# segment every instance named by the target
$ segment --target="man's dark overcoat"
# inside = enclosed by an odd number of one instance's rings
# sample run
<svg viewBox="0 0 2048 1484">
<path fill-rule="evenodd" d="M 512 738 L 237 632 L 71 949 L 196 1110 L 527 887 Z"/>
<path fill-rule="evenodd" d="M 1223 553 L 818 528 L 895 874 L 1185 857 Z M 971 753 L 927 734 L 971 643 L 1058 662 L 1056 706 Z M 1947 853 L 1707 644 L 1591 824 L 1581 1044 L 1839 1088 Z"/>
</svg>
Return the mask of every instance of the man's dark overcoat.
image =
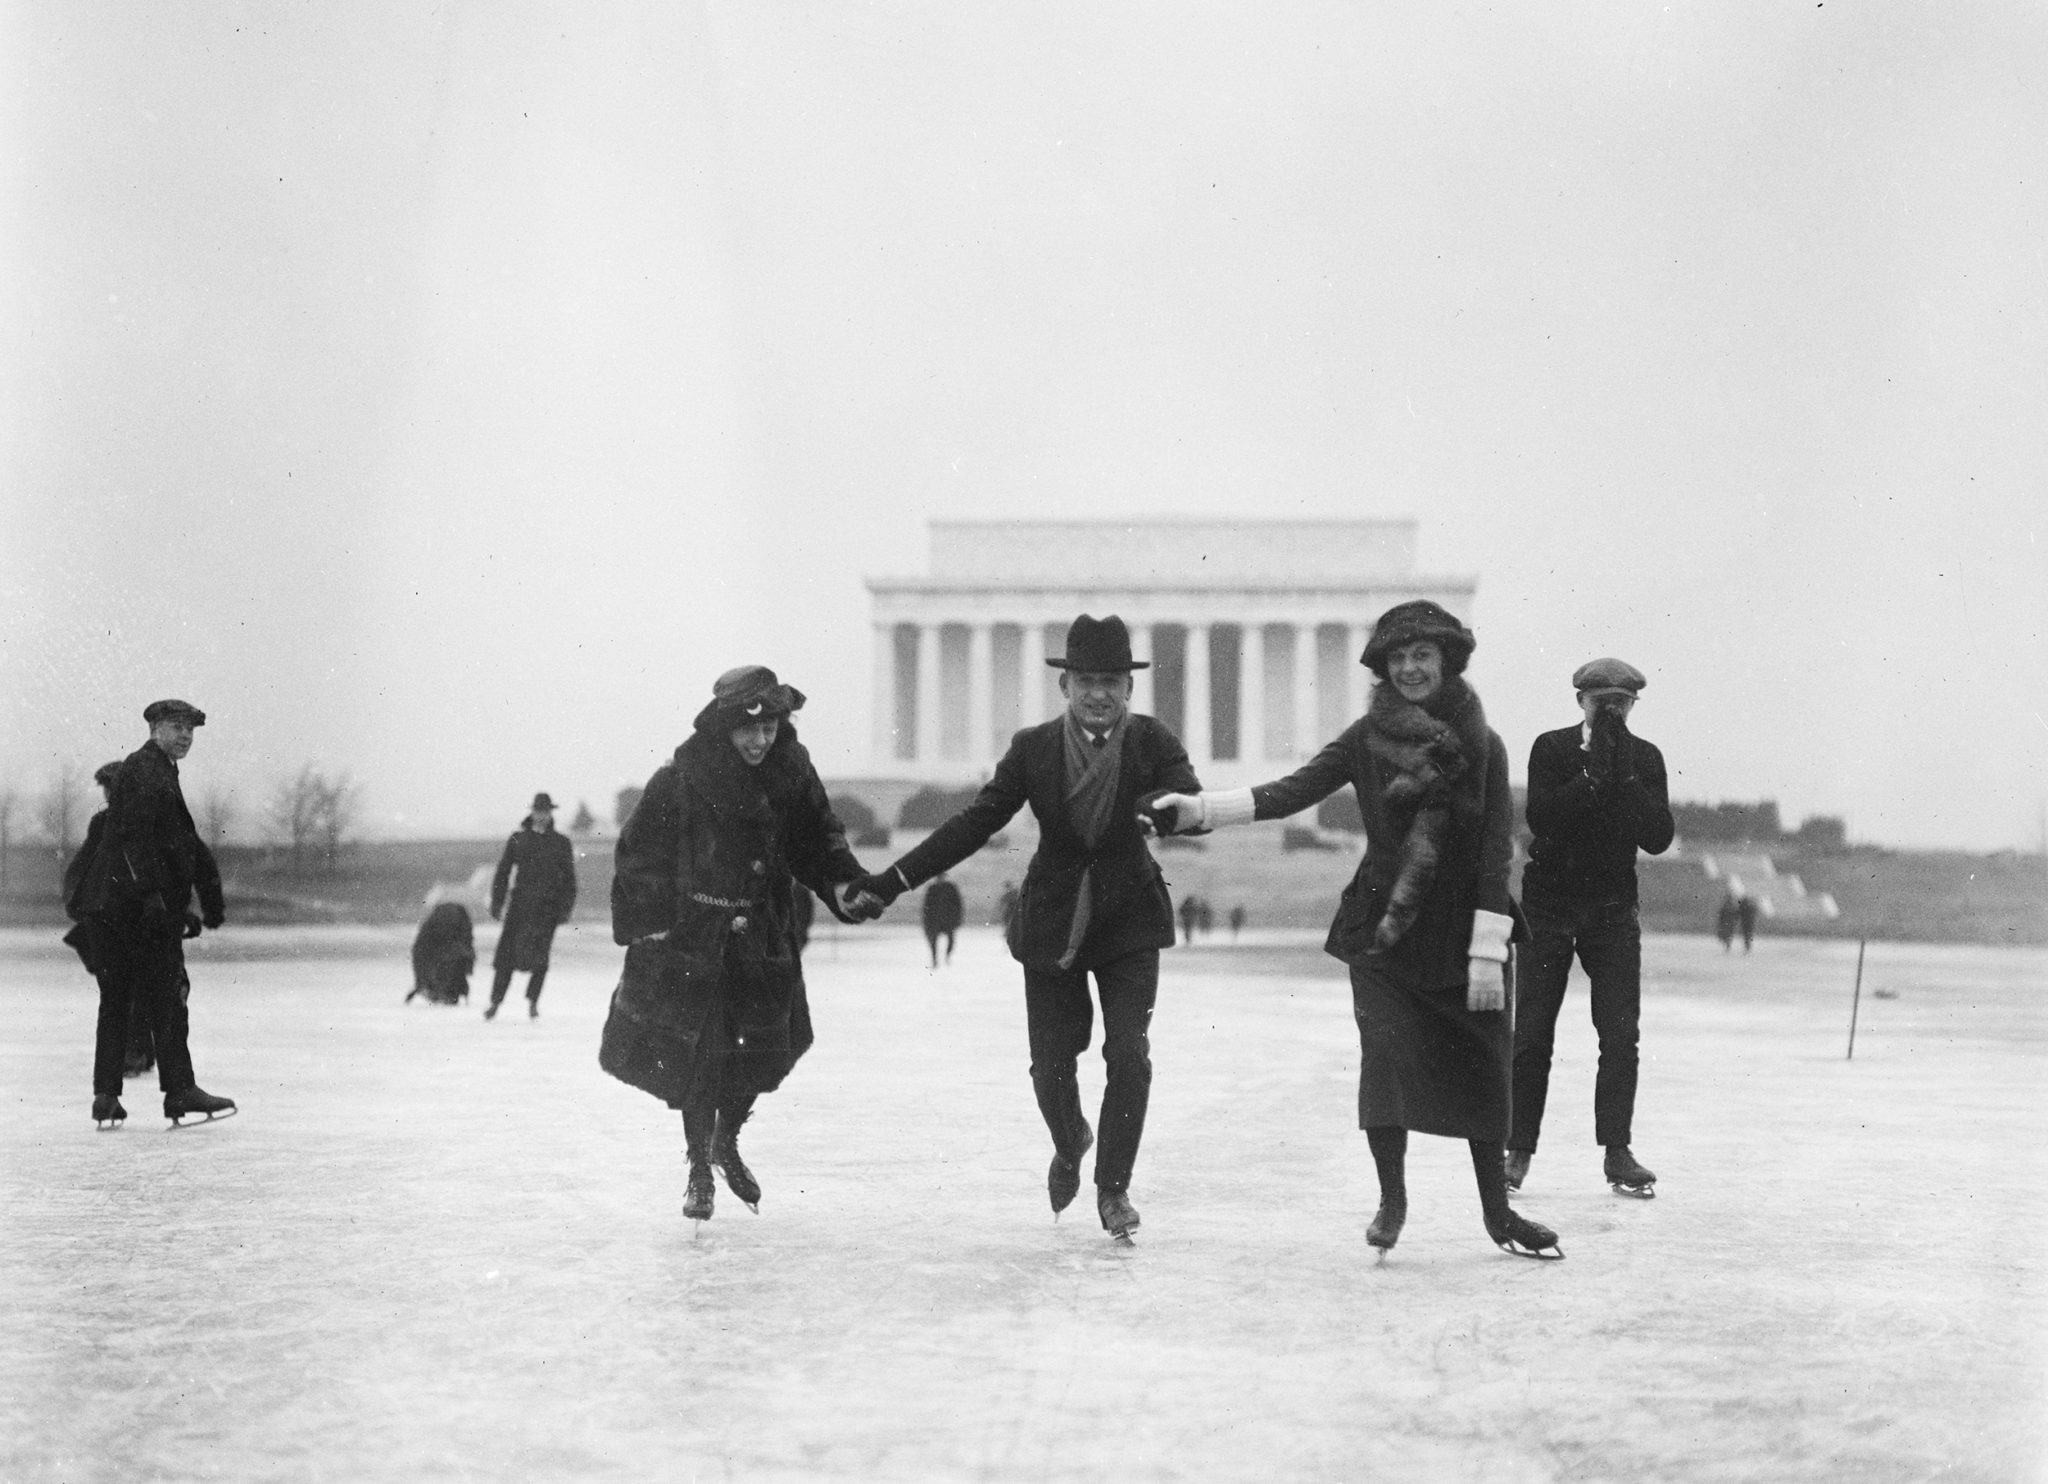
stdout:
<svg viewBox="0 0 2048 1484">
<path fill-rule="evenodd" d="M 1089 968 L 1141 950 L 1171 947 L 1175 940 L 1173 912 L 1166 885 L 1136 820 L 1138 805 L 1162 792 L 1198 793 L 1200 786 L 1184 747 L 1168 728 L 1149 715 L 1127 714 L 1116 800 L 1101 842 L 1089 851 L 1071 820 L 1068 806 L 1063 715 L 1019 732 L 977 798 L 896 863 L 912 889 L 975 853 L 1027 803 L 1038 820 L 1041 842 L 1029 866 L 1006 934 L 1013 957 L 1030 967 L 1053 969 L 1066 951 L 1083 873 L 1089 873 L 1092 908 L 1089 928 L 1074 967 Z"/>
<path fill-rule="evenodd" d="M 1588 775 L 1583 726 L 1572 726 L 1540 734 L 1531 747 L 1526 815 L 1534 837 L 1523 879 L 1524 896 L 1633 905 L 1638 900 L 1637 851 L 1660 855 L 1675 839 L 1675 821 L 1669 805 L 1666 765 L 1658 747 L 1627 733 L 1633 766 L 1631 776 L 1600 793 Z"/>
<path fill-rule="evenodd" d="M 175 933 L 196 891 L 203 916 L 217 923 L 225 911 L 216 860 L 199 835 L 182 795 L 177 765 L 152 739 L 125 758 L 114 778 L 98 846 L 77 877 L 77 887 L 66 902 L 74 917 L 132 918 L 153 898 L 160 898 L 166 916 L 160 926 Z"/>
<path fill-rule="evenodd" d="M 490 905 L 493 916 L 503 912 L 503 928 L 494 954 L 493 969 L 532 973 L 548 969 L 554 931 L 572 914 L 577 890 L 573 846 L 567 836 L 551 828 L 536 831 L 528 821 L 510 836 L 494 876 Z"/>
<path fill-rule="evenodd" d="M 786 719 L 762 763 L 751 768 L 723 734 L 696 732 L 652 778 L 616 844 L 612 908 L 614 941 L 628 946 L 624 974 L 615 994 L 599 1060 L 607 1071 L 679 1108 L 774 1090 L 813 1041 L 801 964 L 797 892 L 808 889 L 837 909 L 832 889 L 864 875 L 805 748 Z"/>
</svg>

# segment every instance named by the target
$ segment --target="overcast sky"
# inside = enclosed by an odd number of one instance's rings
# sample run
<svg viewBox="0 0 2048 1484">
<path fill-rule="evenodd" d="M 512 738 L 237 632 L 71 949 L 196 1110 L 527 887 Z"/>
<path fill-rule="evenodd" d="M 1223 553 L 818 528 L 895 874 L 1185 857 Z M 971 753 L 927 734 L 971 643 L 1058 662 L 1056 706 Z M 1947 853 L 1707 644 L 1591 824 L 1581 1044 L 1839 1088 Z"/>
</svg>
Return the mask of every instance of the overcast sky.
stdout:
<svg viewBox="0 0 2048 1484">
<path fill-rule="evenodd" d="M 1779 799 L 1786 816 L 1845 814 L 1853 837 L 1889 844 L 2040 848 L 2048 778 L 2048 313 L 2042 180 L 2048 19 L 2035 3 L 1083 4 L 173 4 L 82 7 L 57 0 L 0 6 L 0 697 L 0 780 L 34 792 L 66 758 L 93 764 L 139 743 L 146 700 L 182 694 L 209 710 L 186 788 L 233 787 L 252 819 L 276 778 L 309 761 L 360 779 L 370 833 L 499 833 L 537 787 L 599 810 L 679 742 L 718 670 L 759 659 L 811 694 L 799 724 L 828 776 L 866 769 L 870 646 L 864 576 L 921 572 L 932 517 L 1416 516 L 1425 569 L 1477 575 L 1475 680 L 1518 768 L 1535 732 L 1573 720 L 1572 667 L 1616 652 L 1652 677 L 1634 726 L 1665 749 L 1682 799 Z"/>
</svg>

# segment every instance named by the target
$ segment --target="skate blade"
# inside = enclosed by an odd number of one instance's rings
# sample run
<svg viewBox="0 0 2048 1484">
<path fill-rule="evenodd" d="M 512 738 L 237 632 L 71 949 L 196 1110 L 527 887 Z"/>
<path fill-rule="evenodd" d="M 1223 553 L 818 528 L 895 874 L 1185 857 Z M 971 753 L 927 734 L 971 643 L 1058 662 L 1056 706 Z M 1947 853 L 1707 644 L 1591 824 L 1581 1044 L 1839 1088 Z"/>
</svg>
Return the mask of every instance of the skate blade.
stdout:
<svg viewBox="0 0 2048 1484">
<path fill-rule="evenodd" d="M 108 1120 L 96 1120 L 96 1131 L 104 1132 L 109 1131 L 119 1131 L 126 1120 L 106 1119 Z"/>
<path fill-rule="evenodd" d="M 1631 1186 L 1611 1182 L 1610 1187 L 1614 1194 L 1640 1200 L 1655 1199 L 1655 1183 L 1641 1186 Z"/>
<path fill-rule="evenodd" d="M 202 1127 L 213 1122 L 222 1121 L 235 1116 L 239 1109 L 232 1107 L 217 1113 L 205 1114 L 183 1114 L 171 1119 L 169 1128 L 171 1130 Z M 191 1123 L 184 1122 L 185 1119 L 194 1119 Z"/>
<path fill-rule="evenodd" d="M 1503 1252 L 1519 1257 L 1539 1261 L 1563 1261 L 1564 1255 L 1560 1247 L 1555 1245 L 1545 1248 L 1533 1248 L 1510 1239 L 1497 1244 Z"/>
<path fill-rule="evenodd" d="M 1110 1236 L 1114 1245 L 1126 1248 L 1135 1248 L 1135 1242 L 1129 1229 L 1111 1231 Z"/>
</svg>

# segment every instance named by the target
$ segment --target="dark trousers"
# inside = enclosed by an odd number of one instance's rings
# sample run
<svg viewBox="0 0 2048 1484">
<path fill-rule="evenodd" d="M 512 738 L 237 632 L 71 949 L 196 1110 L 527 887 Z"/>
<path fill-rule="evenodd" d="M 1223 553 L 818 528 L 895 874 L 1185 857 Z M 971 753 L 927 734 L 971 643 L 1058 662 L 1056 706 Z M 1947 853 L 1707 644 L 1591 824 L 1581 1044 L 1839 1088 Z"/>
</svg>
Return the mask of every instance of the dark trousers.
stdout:
<svg viewBox="0 0 2048 1484">
<path fill-rule="evenodd" d="M 181 1091 L 196 1085 L 188 1045 L 189 1026 L 185 995 L 187 983 L 180 938 L 147 931 L 138 919 L 99 926 L 96 936 L 100 990 L 93 1077 L 93 1093 L 118 1096 L 122 1090 L 132 1013 L 145 1018 L 154 1037 L 159 1085 L 166 1094 Z"/>
<path fill-rule="evenodd" d="M 515 970 L 506 966 L 495 970 L 491 993 L 490 1005 L 495 1007 L 502 1003 L 506 995 Z M 531 972 L 526 994 L 529 1003 L 537 1005 L 549 970 L 545 967 Z"/>
<path fill-rule="evenodd" d="M 1641 940 L 1638 907 L 1632 902 L 1592 903 L 1528 895 L 1521 904 L 1532 938 L 1518 956 L 1517 997 L 1512 1080 L 1512 1119 L 1508 1148 L 1535 1151 L 1545 1109 L 1556 1025 L 1575 954 L 1590 982 L 1590 1008 L 1599 1043 L 1594 1102 L 1596 1142 L 1604 1146 L 1632 1143 L 1632 1119 L 1638 1076 Z"/>
<path fill-rule="evenodd" d="M 1127 1190 L 1142 1136 L 1152 1076 L 1149 1054 L 1149 1024 L 1156 1000 L 1159 960 L 1157 949 L 1146 949 L 1085 970 L 1024 969 L 1032 1079 L 1038 1104 L 1058 1152 L 1070 1153 L 1078 1147 L 1084 1122 L 1077 1085 L 1077 1059 L 1090 1043 L 1094 1011 L 1086 981 L 1093 972 L 1102 1008 L 1106 1084 L 1098 1124 L 1095 1182 L 1100 1190 Z"/>
<path fill-rule="evenodd" d="M 927 928 L 925 932 L 930 950 L 932 967 L 937 967 L 940 961 L 939 950 L 939 942 L 943 938 L 945 945 L 945 961 L 949 962 L 955 945 L 955 932 L 951 929 L 941 929 Z"/>
</svg>

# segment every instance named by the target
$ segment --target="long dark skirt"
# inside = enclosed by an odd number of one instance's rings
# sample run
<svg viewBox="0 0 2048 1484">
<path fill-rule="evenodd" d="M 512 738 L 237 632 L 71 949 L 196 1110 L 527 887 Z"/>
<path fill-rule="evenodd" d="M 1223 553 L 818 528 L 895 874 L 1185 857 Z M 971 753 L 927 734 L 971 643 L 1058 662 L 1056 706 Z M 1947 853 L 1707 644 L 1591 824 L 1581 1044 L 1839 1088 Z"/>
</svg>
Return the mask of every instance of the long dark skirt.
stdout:
<svg viewBox="0 0 2048 1484">
<path fill-rule="evenodd" d="M 1509 1095 L 1512 1040 L 1508 1013 L 1467 1011 L 1465 984 L 1423 990 L 1372 959 L 1350 965 L 1355 1015 L 1361 1040 L 1359 1127 L 1395 1126 L 1417 1132 L 1498 1143 L 1506 1139 L 1510 1121 Z"/>
</svg>

